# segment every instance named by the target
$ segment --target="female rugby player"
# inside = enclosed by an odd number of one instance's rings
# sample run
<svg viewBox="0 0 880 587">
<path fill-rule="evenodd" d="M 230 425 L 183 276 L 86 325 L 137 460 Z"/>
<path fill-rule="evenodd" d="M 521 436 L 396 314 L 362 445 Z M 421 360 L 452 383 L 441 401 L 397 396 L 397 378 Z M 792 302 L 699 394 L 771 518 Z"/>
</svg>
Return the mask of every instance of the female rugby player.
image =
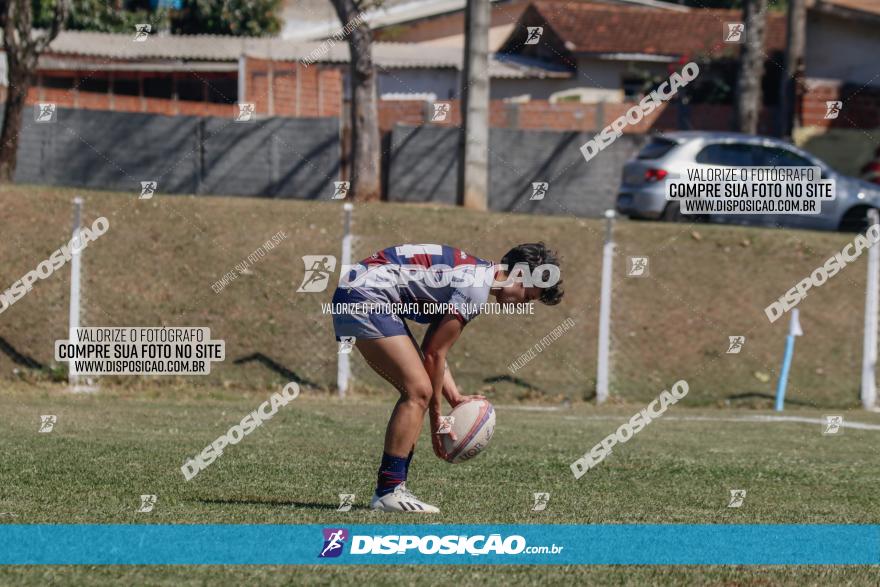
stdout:
<svg viewBox="0 0 880 587">
<path fill-rule="evenodd" d="M 354 267 L 335 291 L 333 321 L 336 338 L 353 337 L 358 350 L 375 371 L 398 389 L 400 396 L 388 422 L 376 490 L 371 502 L 371 509 L 383 511 L 437 513 L 439 509 L 416 498 L 406 487 L 408 471 L 425 416 L 429 412 L 434 453 L 445 460 L 446 455 L 439 433 L 442 395 L 453 408 L 462 402 L 483 397 L 461 395 L 447 366 L 447 354 L 467 324 L 476 316 L 491 294 L 500 304 L 525 304 L 538 300 L 551 306 L 559 303 L 563 294 L 556 255 L 541 242 L 515 246 L 502 258 L 500 266 L 447 245 L 426 244 L 393 246 L 377 252 Z M 411 320 L 429 325 L 421 346 L 417 345 L 404 320 Z"/>
</svg>

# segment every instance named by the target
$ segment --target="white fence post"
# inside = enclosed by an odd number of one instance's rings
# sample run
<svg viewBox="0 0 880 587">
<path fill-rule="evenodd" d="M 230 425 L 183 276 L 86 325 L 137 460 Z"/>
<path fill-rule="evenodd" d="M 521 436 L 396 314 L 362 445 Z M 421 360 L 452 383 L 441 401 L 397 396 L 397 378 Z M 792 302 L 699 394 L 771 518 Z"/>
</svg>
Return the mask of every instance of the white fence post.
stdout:
<svg viewBox="0 0 880 587">
<path fill-rule="evenodd" d="M 605 214 L 606 222 L 605 238 L 603 253 L 598 346 L 598 357 L 596 387 L 596 400 L 599 405 L 607 400 L 609 392 L 609 359 L 610 337 L 611 299 L 613 257 L 614 248 L 613 229 L 615 214 L 613 210 L 606 210 Z"/>
<path fill-rule="evenodd" d="M 73 218 L 72 235 L 73 245 L 71 249 L 71 272 L 69 306 L 69 326 L 68 339 L 72 342 L 76 340 L 76 331 L 80 325 L 80 283 L 81 253 L 80 230 L 83 200 L 80 196 L 73 199 Z M 79 376 L 76 370 L 75 361 L 70 360 L 68 364 L 68 382 L 72 391 L 78 391 L 79 383 Z"/>
<path fill-rule="evenodd" d="M 863 355 L 861 390 L 861 400 L 864 409 L 871 410 L 875 408 L 876 400 L 876 373 L 878 334 L 878 268 L 880 268 L 880 246 L 869 246 L 865 305 Z M 874 225 L 880 223 L 880 216 L 877 209 L 871 209 L 868 213 L 869 225 Z"/>
<path fill-rule="evenodd" d="M 349 202 L 343 203 L 343 228 L 342 249 L 340 265 L 340 271 L 351 265 L 351 246 L 352 236 L 351 231 L 353 204 Z M 350 357 L 350 353 L 338 353 L 337 368 L 337 382 L 338 394 L 340 398 L 344 398 L 348 389 L 351 374 Z"/>
</svg>

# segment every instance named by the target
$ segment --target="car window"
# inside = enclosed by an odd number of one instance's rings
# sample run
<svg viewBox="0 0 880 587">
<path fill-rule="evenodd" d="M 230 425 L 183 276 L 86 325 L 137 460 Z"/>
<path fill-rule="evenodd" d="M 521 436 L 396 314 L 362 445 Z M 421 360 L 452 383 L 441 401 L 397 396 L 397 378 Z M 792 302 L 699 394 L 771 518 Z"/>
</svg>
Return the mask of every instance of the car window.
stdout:
<svg viewBox="0 0 880 587">
<path fill-rule="evenodd" d="M 712 165 L 737 167 L 750 166 L 756 165 L 755 160 L 755 146 L 743 143 L 718 143 L 706 146 L 699 152 L 696 158 L 697 163 Z"/>
<path fill-rule="evenodd" d="M 669 139 L 654 137 L 639 153 L 637 157 L 639 159 L 656 159 L 662 157 L 675 147 L 679 144 L 678 143 Z"/>
<path fill-rule="evenodd" d="M 805 167 L 814 165 L 811 161 L 787 149 L 779 147 L 758 147 L 757 151 L 759 155 L 757 164 L 763 166 L 798 166 Z"/>
</svg>

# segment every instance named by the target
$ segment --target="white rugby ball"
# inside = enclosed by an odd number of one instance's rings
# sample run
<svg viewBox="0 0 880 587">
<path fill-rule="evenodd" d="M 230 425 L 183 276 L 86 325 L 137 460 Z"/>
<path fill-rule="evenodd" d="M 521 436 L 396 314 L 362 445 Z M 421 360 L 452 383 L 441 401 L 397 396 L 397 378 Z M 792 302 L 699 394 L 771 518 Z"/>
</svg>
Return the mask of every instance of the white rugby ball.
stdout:
<svg viewBox="0 0 880 587">
<path fill-rule="evenodd" d="M 487 448 L 494 432 L 496 418 L 494 408 L 488 400 L 470 400 L 462 403 L 455 407 L 449 415 L 454 417 L 451 430 L 455 433 L 456 441 L 452 440 L 449 434 L 442 434 L 442 441 L 447 454 L 447 461 L 453 463 L 459 463 L 469 460 Z"/>
</svg>

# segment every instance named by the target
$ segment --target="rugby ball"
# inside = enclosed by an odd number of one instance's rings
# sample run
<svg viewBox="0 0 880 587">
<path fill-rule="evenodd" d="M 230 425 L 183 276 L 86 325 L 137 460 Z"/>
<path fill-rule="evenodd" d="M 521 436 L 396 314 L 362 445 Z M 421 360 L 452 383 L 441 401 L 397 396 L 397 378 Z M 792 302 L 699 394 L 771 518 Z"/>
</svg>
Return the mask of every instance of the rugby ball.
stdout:
<svg viewBox="0 0 880 587">
<path fill-rule="evenodd" d="M 450 434 L 442 434 L 442 440 L 447 456 L 447 461 L 453 463 L 461 463 L 474 457 L 487 448 L 494 432 L 495 424 L 495 412 L 491 403 L 486 400 L 470 400 L 462 403 L 455 407 L 449 415 L 455 417 L 451 427 L 457 440 L 452 440 Z"/>
</svg>

